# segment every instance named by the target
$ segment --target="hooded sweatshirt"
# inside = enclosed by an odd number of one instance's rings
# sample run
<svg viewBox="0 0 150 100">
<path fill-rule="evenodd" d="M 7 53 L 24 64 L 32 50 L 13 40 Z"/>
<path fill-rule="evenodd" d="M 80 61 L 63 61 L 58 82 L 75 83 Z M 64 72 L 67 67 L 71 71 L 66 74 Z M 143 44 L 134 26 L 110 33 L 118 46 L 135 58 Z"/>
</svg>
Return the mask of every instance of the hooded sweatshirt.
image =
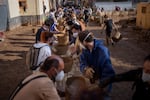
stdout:
<svg viewBox="0 0 150 100">
<path fill-rule="evenodd" d="M 111 63 L 110 56 L 110 54 L 107 48 L 103 45 L 102 41 L 94 39 L 94 47 L 92 51 L 90 52 L 91 51 L 87 49 L 83 49 L 82 54 L 80 56 L 80 68 L 81 72 L 84 72 L 84 68 L 87 67 L 92 67 L 96 73 L 97 73 L 99 78 L 100 78 L 100 80 L 114 75 L 115 73 Z"/>
<path fill-rule="evenodd" d="M 34 45 L 35 48 L 41 48 L 39 52 L 38 61 L 37 63 L 38 66 L 40 64 L 41 65 L 45 60 L 48 57 L 51 56 L 52 53 L 51 53 L 51 49 L 50 46 L 47 43 L 41 43 L 40 41 L 39 43 L 36 43 Z M 42 47 L 42 48 L 41 47 Z"/>
</svg>

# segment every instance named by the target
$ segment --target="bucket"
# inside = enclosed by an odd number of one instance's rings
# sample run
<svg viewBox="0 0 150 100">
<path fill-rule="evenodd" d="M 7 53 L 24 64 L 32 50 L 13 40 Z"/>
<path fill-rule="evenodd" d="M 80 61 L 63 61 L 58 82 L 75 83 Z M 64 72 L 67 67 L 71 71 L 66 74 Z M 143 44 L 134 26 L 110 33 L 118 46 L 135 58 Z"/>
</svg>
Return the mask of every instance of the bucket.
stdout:
<svg viewBox="0 0 150 100">
<path fill-rule="evenodd" d="M 60 33 L 65 35 L 60 36 L 57 36 L 58 44 L 59 45 L 68 45 L 69 43 L 69 37 L 66 33 Z"/>
<path fill-rule="evenodd" d="M 55 54 L 60 55 L 65 55 L 68 49 L 68 45 L 58 45 L 54 46 L 56 50 Z"/>
<path fill-rule="evenodd" d="M 62 60 L 63 58 L 65 69 L 64 67 L 64 72 L 67 73 L 71 71 L 73 63 L 73 58 L 69 56 L 67 56 L 61 55 Z"/>
<path fill-rule="evenodd" d="M 78 97 L 83 90 L 87 88 L 86 82 L 84 78 L 81 76 L 75 76 L 67 78 L 66 83 L 66 90 L 65 88 L 66 94 L 66 100 L 77 100 Z"/>
</svg>

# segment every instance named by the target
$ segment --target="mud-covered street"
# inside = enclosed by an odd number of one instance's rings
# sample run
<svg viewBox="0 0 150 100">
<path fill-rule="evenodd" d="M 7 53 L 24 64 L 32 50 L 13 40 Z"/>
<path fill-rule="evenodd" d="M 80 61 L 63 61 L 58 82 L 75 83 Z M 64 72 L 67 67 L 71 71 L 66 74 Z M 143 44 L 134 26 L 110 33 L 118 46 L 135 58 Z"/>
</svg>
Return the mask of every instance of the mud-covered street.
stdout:
<svg viewBox="0 0 150 100">
<path fill-rule="evenodd" d="M 18 28 L 11 31 L 9 31 L 5 32 L 6 37 L 4 41 L 0 43 L 0 94 L 0 100 L 7 100 L 10 94 L 19 82 L 23 78 L 31 73 L 27 68 L 25 64 L 25 57 L 26 53 L 30 46 L 34 43 L 35 33 L 32 33 L 32 28 L 39 28 L 39 26 L 22 26 Z M 135 31 L 133 31 L 132 26 L 128 25 L 128 27 L 123 29 L 119 29 L 123 36 L 123 39 L 118 43 L 113 46 L 112 45 L 106 46 L 109 48 L 112 62 L 114 68 L 117 74 L 118 73 L 119 73 L 127 71 L 138 67 L 142 67 L 144 57 L 150 53 L 150 41 L 146 42 L 142 41 L 138 41 L 138 38 Z M 111 96 L 112 96 L 112 100 L 131 100 L 131 97 L 133 92 L 132 87 L 132 83 L 126 82 L 121 82 L 119 83 L 115 83 L 113 84 L 113 88 Z M 101 32 L 101 27 L 97 25 L 94 23 L 90 23 L 87 29 L 93 32 L 96 38 L 98 38 L 104 40 L 105 38 L 105 34 L 100 34 Z"/>
</svg>

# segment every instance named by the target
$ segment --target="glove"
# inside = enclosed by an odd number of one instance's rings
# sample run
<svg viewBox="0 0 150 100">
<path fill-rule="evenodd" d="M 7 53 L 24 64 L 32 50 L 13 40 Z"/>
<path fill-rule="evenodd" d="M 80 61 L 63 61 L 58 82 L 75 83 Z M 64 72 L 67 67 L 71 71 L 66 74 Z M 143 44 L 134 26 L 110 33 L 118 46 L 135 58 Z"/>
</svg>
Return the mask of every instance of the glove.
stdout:
<svg viewBox="0 0 150 100">
<path fill-rule="evenodd" d="M 90 79 L 93 78 L 93 74 L 96 72 L 91 68 L 89 67 L 87 69 L 86 67 L 84 74 L 86 75 L 84 76 Z"/>
</svg>

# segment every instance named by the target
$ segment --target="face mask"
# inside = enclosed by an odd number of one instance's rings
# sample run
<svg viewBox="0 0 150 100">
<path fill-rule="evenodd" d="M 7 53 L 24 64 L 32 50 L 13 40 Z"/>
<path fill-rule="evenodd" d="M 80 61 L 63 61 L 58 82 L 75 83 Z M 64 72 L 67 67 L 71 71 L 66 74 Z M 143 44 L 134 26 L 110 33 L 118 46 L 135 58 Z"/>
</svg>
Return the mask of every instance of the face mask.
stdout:
<svg viewBox="0 0 150 100">
<path fill-rule="evenodd" d="M 147 82 L 150 81 L 150 74 L 146 73 L 143 71 L 142 78 L 143 82 Z"/>
<path fill-rule="evenodd" d="M 73 37 L 75 37 L 75 39 L 78 35 L 77 31 L 76 33 L 73 33 Z"/>
<path fill-rule="evenodd" d="M 57 75 L 55 79 L 57 81 L 62 81 L 64 77 L 64 71 L 59 71 L 61 72 L 57 73 Z"/>
<path fill-rule="evenodd" d="M 80 47 L 84 49 L 86 49 L 84 45 L 80 43 Z"/>
</svg>

